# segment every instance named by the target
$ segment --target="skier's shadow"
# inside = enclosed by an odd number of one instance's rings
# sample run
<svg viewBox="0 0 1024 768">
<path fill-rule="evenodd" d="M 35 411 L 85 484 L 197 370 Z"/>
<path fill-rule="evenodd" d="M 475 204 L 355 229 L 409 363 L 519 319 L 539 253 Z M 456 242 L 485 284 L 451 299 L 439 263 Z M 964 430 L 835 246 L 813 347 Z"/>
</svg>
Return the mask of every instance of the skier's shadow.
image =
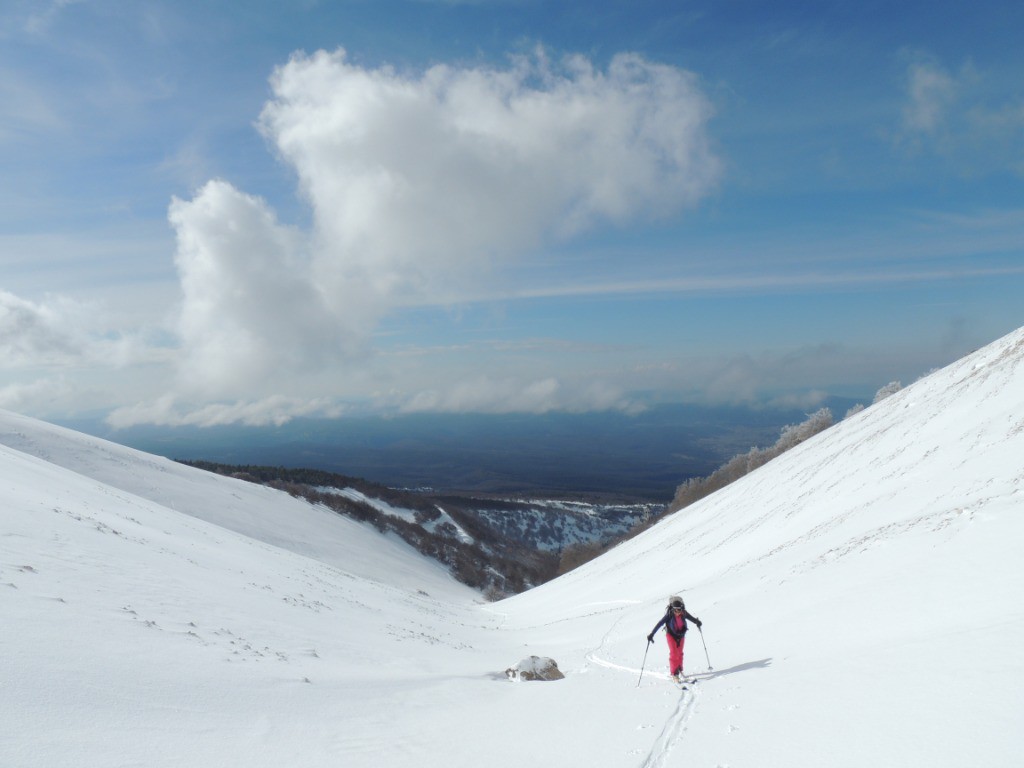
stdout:
<svg viewBox="0 0 1024 768">
<path fill-rule="evenodd" d="M 770 667 L 773 661 L 771 658 L 761 659 L 761 660 L 744 663 L 727 669 L 713 669 L 703 672 L 697 673 L 693 676 L 699 680 L 706 680 L 750 670 L 755 669 L 764 669 Z"/>
</svg>

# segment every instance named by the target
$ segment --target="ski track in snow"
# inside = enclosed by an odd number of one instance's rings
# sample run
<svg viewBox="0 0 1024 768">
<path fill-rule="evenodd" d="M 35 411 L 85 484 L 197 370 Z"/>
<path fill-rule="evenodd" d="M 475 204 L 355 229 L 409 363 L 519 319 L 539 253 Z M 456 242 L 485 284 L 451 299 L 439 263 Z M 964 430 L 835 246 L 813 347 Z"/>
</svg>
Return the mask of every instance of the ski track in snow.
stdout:
<svg viewBox="0 0 1024 768">
<path fill-rule="evenodd" d="M 667 719 L 647 756 L 641 764 L 639 768 L 661 768 L 665 766 L 671 752 L 683 739 L 689 723 L 695 713 L 697 705 L 697 686 L 695 680 L 684 689 L 673 710 Z M 669 675 L 653 671 L 637 669 L 614 663 L 599 655 L 620 623 L 627 616 L 623 615 L 613 623 L 602 637 L 598 646 L 585 656 L 587 662 L 604 668 L 637 675 L 641 680 L 644 675 L 668 681 L 672 679 Z"/>
<path fill-rule="evenodd" d="M 697 685 L 691 684 L 683 692 L 676 706 L 656 740 L 650 753 L 641 765 L 641 768 L 661 768 L 665 766 L 671 752 L 682 741 L 690 721 L 696 711 L 697 703 Z"/>
<path fill-rule="evenodd" d="M 682 742 L 689 723 L 696 711 L 698 685 L 692 681 L 683 692 L 673 710 L 667 719 L 647 756 L 641 764 L 639 768 L 660 768 L 666 765 L 670 753 Z M 596 651 L 587 655 L 587 661 L 604 668 L 640 675 L 641 670 L 613 663 L 598 656 Z M 644 671 L 643 675 L 667 681 L 671 679 L 669 675 L 652 671 Z"/>
</svg>

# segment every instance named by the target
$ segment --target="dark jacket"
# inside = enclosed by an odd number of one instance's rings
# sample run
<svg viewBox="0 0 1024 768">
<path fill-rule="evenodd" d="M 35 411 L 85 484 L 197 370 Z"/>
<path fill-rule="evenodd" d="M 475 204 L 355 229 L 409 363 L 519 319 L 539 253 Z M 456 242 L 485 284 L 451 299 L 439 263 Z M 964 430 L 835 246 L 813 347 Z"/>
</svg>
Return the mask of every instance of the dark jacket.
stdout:
<svg viewBox="0 0 1024 768">
<path fill-rule="evenodd" d="M 694 622 L 698 627 L 702 627 L 702 622 L 697 618 L 684 609 L 680 615 L 682 622 L 676 622 L 674 613 L 670 609 L 650 633 L 649 638 L 653 638 L 653 635 L 664 625 L 666 629 L 666 632 L 678 642 L 684 637 L 687 630 L 687 619 Z M 676 625 L 681 623 L 681 627 Z"/>
</svg>

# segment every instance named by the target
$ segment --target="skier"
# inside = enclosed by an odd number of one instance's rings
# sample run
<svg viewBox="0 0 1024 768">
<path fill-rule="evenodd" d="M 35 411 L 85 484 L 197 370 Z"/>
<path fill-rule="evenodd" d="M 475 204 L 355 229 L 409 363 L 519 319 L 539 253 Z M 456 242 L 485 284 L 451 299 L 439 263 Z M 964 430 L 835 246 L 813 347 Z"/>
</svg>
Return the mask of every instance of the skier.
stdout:
<svg viewBox="0 0 1024 768">
<path fill-rule="evenodd" d="M 664 624 L 666 631 L 666 635 L 669 651 L 669 662 L 671 674 L 677 681 L 683 677 L 683 661 L 685 638 L 687 627 L 687 620 L 693 621 L 700 629 L 702 621 L 688 612 L 682 599 L 677 596 L 671 596 L 665 615 L 647 637 L 649 644 L 653 643 L 655 634 Z"/>
</svg>

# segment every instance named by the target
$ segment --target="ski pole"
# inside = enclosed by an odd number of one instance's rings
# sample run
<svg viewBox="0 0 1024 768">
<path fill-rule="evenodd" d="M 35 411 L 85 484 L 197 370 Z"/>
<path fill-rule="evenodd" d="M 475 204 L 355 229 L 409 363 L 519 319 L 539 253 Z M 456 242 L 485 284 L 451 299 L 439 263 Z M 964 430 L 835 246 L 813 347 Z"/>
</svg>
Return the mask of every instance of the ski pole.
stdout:
<svg viewBox="0 0 1024 768">
<path fill-rule="evenodd" d="M 714 670 L 710 662 L 707 649 L 706 642 L 703 635 L 702 627 L 698 627 L 702 639 L 702 643 L 704 647 L 706 657 L 709 671 Z"/>
<path fill-rule="evenodd" d="M 642 664 L 640 674 L 637 685 L 638 688 L 641 682 L 644 670 L 646 659 L 647 654 L 652 643 L 649 641 L 646 645 Z"/>
</svg>

